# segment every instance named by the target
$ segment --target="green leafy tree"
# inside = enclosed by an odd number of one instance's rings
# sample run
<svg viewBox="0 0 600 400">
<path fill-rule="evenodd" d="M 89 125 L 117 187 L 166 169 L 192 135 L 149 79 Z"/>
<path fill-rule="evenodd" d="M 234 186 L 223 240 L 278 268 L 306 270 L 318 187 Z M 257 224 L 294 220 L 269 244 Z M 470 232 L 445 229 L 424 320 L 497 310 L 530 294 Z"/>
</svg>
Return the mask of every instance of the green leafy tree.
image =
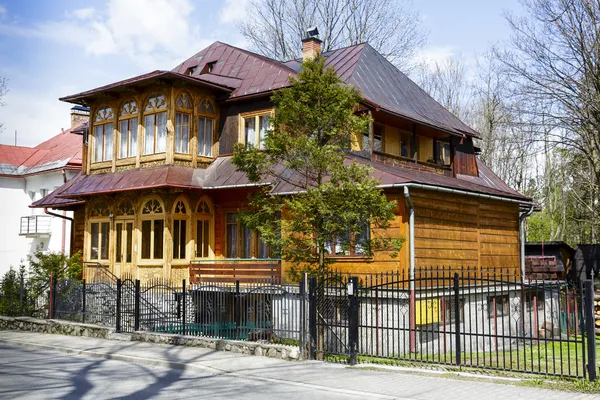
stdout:
<svg viewBox="0 0 600 400">
<path fill-rule="evenodd" d="M 37 252 L 32 256 L 28 256 L 29 267 L 29 278 L 38 288 L 48 284 L 51 274 L 54 280 L 61 280 L 70 278 L 80 279 L 82 272 L 81 254 L 78 252 L 70 256 L 60 252 Z"/>
<path fill-rule="evenodd" d="M 250 196 L 251 211 L 241 213 L 241 220 L 244 225 L 258 230 L 265 242 L 280 251 L 281 257 L 292 264 L 290 275 L 296 280 L 304 271 L 314 275 L 322 274 L 332 261 L 326 254 L 333 240 L 346 249 L 359 246 L 365 255 L 370 256 L 376 251 L 385 250 L 395 257 L 402 244 L 403 238 L 388 238 L 384 231 L 394 218 L 395 201 L 388 201 L 377 180 L 371 177 L 372 167 L 354 161 L 347 156 L 353 133 L 366 131 L 371 118 L 367 115 L 355 113 L 361 95 L 354 87 L 343 84 L 333 69 L 324 67 L 324 58 L 318 57 L 303 63 L 303 68 L 296 78 L 291 78 L 291 86 L 277 92 L 272 98 L 275 108 L 270 128 L 261 149 L 238 143 L 235 148 L 233 162 L 239 171 L 244 171 L 252 182 L 271 182 L 288 185 L 291 195 L 272 195 L 268 187 Z M 367 237 L 363 234 L 366 223 L 371 227 L 371 234 Z"/>
<path fill-rule="evenodd" d="M 21 281 L 23 273 L 23 267 L 18 272 L 11 266 L 9 270 L 4 275 L 0 284 L 0 315 L 9 316 L 18 316 L 20 309 Z"/>
</svg>

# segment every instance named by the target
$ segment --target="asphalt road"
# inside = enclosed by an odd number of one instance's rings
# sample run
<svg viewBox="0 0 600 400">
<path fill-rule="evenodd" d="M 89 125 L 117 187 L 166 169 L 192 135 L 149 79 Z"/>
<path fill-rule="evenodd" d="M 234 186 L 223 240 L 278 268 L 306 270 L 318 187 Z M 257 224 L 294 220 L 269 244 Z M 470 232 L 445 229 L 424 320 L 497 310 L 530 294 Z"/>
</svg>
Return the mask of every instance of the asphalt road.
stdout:
<svg viewBox="0 0 600 400">
<path fill-rule="evenodd" d="M 152 367 L 119 361 L 72 355 L 52 351 L 32 350 L 17 346 L 0 343 L 0 399 L 7 399 L 163 399 L 191 398 L 232 399 L 357 399 L 365 396 L 329 392 L 309 387 L 288 386 L 283 383 L 268 382 L 224 374 L 218 375 L 195 370 L 170 369 L 158 367 Z"/>
</svg>

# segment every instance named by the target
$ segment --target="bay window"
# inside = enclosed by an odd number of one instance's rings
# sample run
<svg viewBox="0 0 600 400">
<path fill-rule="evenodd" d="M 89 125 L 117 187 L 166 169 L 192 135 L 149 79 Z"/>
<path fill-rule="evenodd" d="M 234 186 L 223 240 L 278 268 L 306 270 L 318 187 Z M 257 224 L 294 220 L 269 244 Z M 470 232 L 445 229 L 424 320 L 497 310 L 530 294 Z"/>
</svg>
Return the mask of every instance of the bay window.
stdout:
<svg viewBox="0 0 600 400">
<path fill-rule="evenodd" d="M 108 161 L 112 160 L 113 150 L 114 115 L 112 108 L 107 106 L 98 109 L 94 121 L 94 131 L 93 129 L 94 146 L 93 161 L 96 162 Z"/>
<path fill-rule="evenodd" d="M 124 158 L 135 157 L 137 153 L 138 116 L 138 110 L 136 101 L 132 100 L 125 103 L 122 108 L 120 114 L 119 128 L 120 136 L 120 145 L 119 158 Z"/>
<path fill-rule="evenodd" d="M 157 94 L 150 97 L 144 109 L 144 155 L 160 153 L 166 152 L 166 147 L 167 131 L 166 127 L 167 119 L 167 102 L 164 95 L 160 94 Z"/>
</svg>

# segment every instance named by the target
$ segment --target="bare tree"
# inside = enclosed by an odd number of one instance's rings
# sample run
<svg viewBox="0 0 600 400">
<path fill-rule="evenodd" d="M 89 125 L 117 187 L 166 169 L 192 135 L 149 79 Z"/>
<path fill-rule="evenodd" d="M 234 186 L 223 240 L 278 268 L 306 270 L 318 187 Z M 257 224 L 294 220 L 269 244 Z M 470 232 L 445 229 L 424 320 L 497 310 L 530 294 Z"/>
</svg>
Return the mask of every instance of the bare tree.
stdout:
<svg viewBox="0 0 600 400">
<path fill-rule="evenodd" d="M 300 41 L 305 37 L 307 29 L 314 26 L 318 27 L 323 44 L 323 50 L 327 51 L 364 42 L 368 42 L 395 64 L 406 71 L 415 66 L 412 61 L 417 51 L 425 44 L 427 33 L 421 23 L 419 14 L 413 7 L 412 0 L 251 0 L 245 20 L 241 25 L 241 33 L 250 43 L 254 51 L 269 57 L 284 61 L 301 57 Z"/>
<path fill-rule="evenodd" d="M 471 99 L 471 88 L 466 75 L 466 70 L 460 56 L 456 57 L 448 58 L 442 61 L 436 61 L 432 63 L 424 63 L 419 67 L 420 72 L 417 79 L 421 87 L 424 90 L 449 111 L 462 120 L 466 122 L 469 118 L 470 105 Z"/>
<path fill-rule="evenodd" d="M 522 17 L 506 16 L 513 33 L 509 49 L 497 52 L 498 59 L 503 65 L 509 83 L 514 87 L 514 96 L 519 99 L 519 112 L 532 123 L 545 126 L 537 140 L 577 151 L 587 159 L 594 173 L 592 185 L 597 186 L 600 181 L 600 2 L 593 0 L 522 0 L 528 14 Z"/>
<path fill-rule="evenodd" d="M 5 104 L 3 101 L 3 97 L 5 96 L 8 91 L 8 81 L 5 77 L 0 77 L 0 106 L 4 106 Z M 2 132 L 3 128 L 3 124 L 4 123 L 0 122 L 0 132 Z"/>
</svg>

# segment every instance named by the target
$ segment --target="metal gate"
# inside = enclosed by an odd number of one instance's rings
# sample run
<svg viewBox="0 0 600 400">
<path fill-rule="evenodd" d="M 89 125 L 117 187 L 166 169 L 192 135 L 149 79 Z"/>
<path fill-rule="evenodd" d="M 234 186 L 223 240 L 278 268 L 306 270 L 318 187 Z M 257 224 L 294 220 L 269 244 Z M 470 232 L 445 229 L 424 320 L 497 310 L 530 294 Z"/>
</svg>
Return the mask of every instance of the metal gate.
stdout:
<svg viewBox="0 0 600 400">
<path fill-rule="evenodd" d="M 349 323 L 349 299 L 347 289 L 347 278 L 334 274 L 327 274 L 317 279 L 312 277 L 309 281 L 309 325 L 311 340 L 310 344 L 311 358 L 331 360 L 331 361 L 346 360 L 350 353 L 348 341 Z"/>
</svg>

